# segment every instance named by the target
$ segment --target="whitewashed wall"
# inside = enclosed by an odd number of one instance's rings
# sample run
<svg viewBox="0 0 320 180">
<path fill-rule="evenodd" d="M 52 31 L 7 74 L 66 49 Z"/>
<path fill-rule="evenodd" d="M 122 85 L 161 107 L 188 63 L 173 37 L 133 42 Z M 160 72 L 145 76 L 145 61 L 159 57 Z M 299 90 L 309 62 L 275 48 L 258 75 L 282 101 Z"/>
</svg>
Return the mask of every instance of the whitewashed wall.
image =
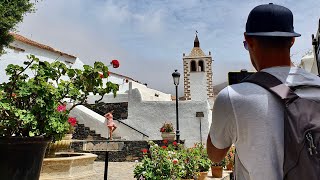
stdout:
<svg viewBox="0 0 320 180">
<path fill-rule="evenodd" d="M 208 96 L 206 95 L 208 94 L 207 87 L 206 73 L 204 72 L 193 72 L 192 74 L 191 72 L 189 78 L 191 83 L 190 84 L 190 89 L 191 99 L 197 101 L 206 101 Z"/>
<path fill-rule="evenodd" d="M 128 118 L 125 122 L 148 135 L 150 140 L 157 139 L 161 139 L 161 133 L 159 132 L 160 128 L 165 121 L 174 123 L 173 124 L 176 128 L 176 111 L 175 109 L 176 105 L 174 101 L 141 101 L 141 92 L 137 89 L 133 89 L 130 93 Z M 196 117 L 196 112 L 203 112 L 205 116 L 201 119 L 202 129 L 202 142 L 206 142 L 210 124 L 211 124 L 212 114 L 209 105 L 207 101 L 179 101 L 179 127 L 182 140 L 186 140 L 186 144 L 188 147 L 193 146 L 193 144 L 200 141 L 200 119 Z"/>
<path fill-rule="evenodd" d="M 129 83 L 129 89 L 138 89 L 140 92 L 141 96 L 141 100 L 144 101 L 172 101 L 171 96 L 171 94 L 167 94 L 160 91 L 159 91 L 149 88 L 146 86 L 142 84 L 133 81 Z"/>
</svg>

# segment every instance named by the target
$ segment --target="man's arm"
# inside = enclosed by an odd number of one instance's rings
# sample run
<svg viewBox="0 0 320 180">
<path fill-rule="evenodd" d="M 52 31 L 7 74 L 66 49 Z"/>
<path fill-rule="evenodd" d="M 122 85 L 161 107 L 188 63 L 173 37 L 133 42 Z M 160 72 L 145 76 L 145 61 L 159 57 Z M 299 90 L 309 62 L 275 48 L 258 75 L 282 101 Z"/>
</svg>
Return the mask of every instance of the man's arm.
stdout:
<svg viewBox="0 0 320 180">
<path fill-rule="evenodd" d="M 210 135 L 208 135 L 207 144 L 207 151 L 209 159 L 213 162 L 216 162 L 217 163 L 223 160 L 227 153 L 230 147 L 228 147 L 224 149 L 219 149 L 214 146 L 211 141 Z"/>
</svg>

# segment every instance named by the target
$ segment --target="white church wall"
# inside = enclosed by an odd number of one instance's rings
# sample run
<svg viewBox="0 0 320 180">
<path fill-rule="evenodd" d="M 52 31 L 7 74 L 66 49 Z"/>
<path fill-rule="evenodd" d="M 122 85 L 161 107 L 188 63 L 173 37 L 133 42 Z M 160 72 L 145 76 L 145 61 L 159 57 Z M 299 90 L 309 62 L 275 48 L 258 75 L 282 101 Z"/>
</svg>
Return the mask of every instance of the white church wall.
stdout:
<svg viewBox="0 0 320 180">
<path fill-rule="evenodd" d="M 207 94 L 207 87 L 205 86 L 207 83 L 206 77 L 206 73 L 204 72 L 193 72 L 195 73 L 190 73 L 190 74 L 189 78 L 191 83 L 190 84 L 190 89 L 191 99 L 197 101 L 206 101 L 208 97 Z"/>
<path fill-rule="evenodd" d="M 142 84 L 132 81 L 129 86 L 130 86 L 129 89 L 139 89 L 139 90 L 141 93 L 141 100 L 144 101 L 172 101 L 171 96 L 171 94 L 167 94 L 160 91 L 149 88 L 146 86 Z"/>
<path fill-rule="evenodd" d="M 167 102 L 165 101 L 141 101 L 141 92 L 137 89 L 132 89 L 131 94 L 128 105 L 129 107 L 128 118 L 125 122 L 148 135 L 150 140 L 154 140 L 161 139 L 161 134 L 159 131 L 164 122 L 171 122 L 176 128 L 176 105 L 174 101 Z M 204 116 L 201 120 L 202 138 L 202 142 L 206 142 L 210 124 L 211 124 L 212 113 L 211 112 L 210 107 L 207 101 L 179 101 L 179 127 L 181 136 L 180 137 L 181 140 L 186 140 L 186 146 L 190 147 L 194 145 L 195 142 L 200 142 L 200 119 L 196 116 L 196 112 L 203 112 Z"/>
</svg>

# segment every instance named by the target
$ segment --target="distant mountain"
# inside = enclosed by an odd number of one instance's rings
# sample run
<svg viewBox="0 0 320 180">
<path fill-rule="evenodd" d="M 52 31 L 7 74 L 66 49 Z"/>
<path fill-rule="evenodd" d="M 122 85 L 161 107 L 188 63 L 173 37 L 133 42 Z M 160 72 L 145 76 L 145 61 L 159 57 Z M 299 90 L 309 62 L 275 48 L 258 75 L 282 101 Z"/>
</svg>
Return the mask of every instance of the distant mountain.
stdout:
<svg viewBox="0 0 320 180">
<path fill-rule="evenodd" d="M 223 83 L 216 85 L 213 87 L 214 94 L 216 95 L 223 89 L 228 86 L 228 82 L 223 82 Z"/>
</svg>

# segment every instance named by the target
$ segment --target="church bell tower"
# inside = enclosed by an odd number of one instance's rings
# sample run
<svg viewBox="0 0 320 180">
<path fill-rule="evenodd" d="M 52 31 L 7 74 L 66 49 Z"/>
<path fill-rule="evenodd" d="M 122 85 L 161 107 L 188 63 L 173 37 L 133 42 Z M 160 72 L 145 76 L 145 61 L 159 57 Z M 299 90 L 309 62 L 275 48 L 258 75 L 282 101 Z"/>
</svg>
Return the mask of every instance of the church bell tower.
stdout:
<svg viewBox="0 0 320 180">
<path fill-rule="evenodd" d="M 201 49 L 199 40 L 197 34 L 196 34 L 193 47 L 189 55 L 187 57 L 184 53 L 183 56 L 184 79 L 184 94 L 185 100 L 202 101 L 209 100 L 214 98 L 213 86 L 212 75 L 212 61 L 211 51 L 207 56 Z"/>
</svg>

